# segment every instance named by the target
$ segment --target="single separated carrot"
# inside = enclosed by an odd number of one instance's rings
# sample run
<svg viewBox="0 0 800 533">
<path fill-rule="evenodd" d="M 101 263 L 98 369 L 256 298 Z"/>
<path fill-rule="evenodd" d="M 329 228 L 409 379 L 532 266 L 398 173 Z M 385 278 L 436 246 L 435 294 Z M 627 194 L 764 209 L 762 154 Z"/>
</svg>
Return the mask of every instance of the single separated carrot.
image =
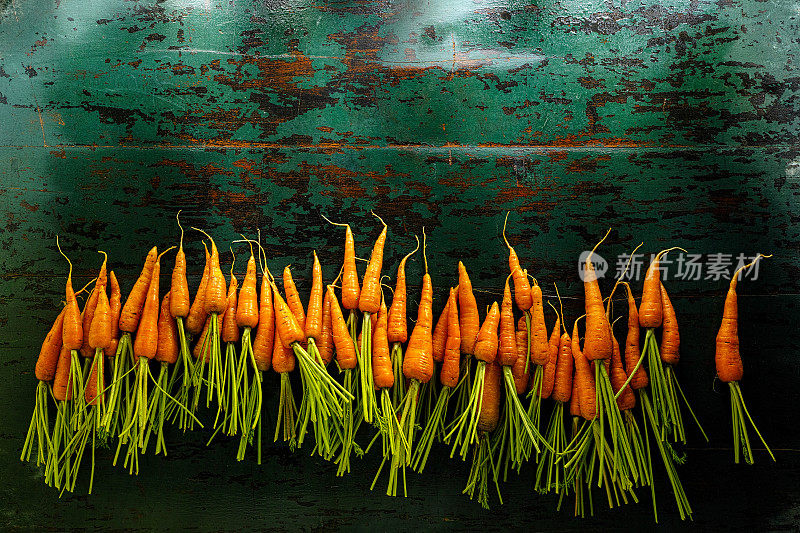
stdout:
<svg viewBox="0 0 800 533">
<path fill-rule="evenodd" d="M 747 420 L 765 447 L 774 462 L 774 455 L 756 426 L 746 407 L 739 382 L 743 376 L 743 366 L 739 348 L 738 327 L 738 300 L 736 291 L 738 278 L 742 271 L 753 266 L 762 257 L 768 258 L 772 256 L 759 254 L 752 262 L 737 269 L 730 282 L 724 305 L 722 322 L 716 338 L 715 364 L 718 376 L 722 382 L 728 383 L 731 396 L 731 409 L 734 449 L 734 462 L 739 464 L 740 454 L 744 454 L 744 459 L 747 464 L 753 464 L 754 460 L 747 429 Z"/>
</svg>

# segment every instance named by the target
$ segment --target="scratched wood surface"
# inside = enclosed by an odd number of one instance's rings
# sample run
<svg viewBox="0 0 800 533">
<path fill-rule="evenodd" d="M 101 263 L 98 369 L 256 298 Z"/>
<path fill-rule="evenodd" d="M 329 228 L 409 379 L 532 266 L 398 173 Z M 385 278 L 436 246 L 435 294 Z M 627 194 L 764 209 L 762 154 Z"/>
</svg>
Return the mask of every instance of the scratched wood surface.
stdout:
<svg viewBox="0 0 800 533">
<path fill-rule="evenodd" d="M 185 0 L 154 2 L 0 0 L 0 362 L 0 467 L 0 524 L 5 529 L 121 528 L 222 530 L 235 529 L 504 529 L 511 526 L 549 530 L 651 527 L 648 500 L 578 522 L 566 511 L 555 513 L 553 498 L 532 495 L 530 469 L 504 486 L 505 504 L 486 512 L 460 494 L 468 469 L 439 450 L 423 478 L 409 478 L 409 499 L 392 499 L 367 491 L 377 464 L 375 456 L 355 461 L 353 475 L 338 480 L 331 465 L 279 446 L 267 447 L 264 464 L 236 463 L 231 441 L 204 448 L 208 433 L 170 436 L 169 458 L 146 457 L 136 479 L 109 465 L 108 451 L 100 451 L 94 495 L 58 496 L 42 484 L 42 472 L 17 460 L 33 399 L 35 354 L 63 288 L 66 266 L 53 246 L 56 233 L 63 237 L 82 283 L 92 276 L 104 248 L 127 291 L 147 248 L 175 242 L 174 212 L 183 208 L 185 223 L 206 227 L 223 243 L 261 227 L 273 269 L 292 262 L 306 291 L 311 250 L 318 250 L 328 279 L 336 275 L 342 235 L 318 215 L 353 223 L 362 256 L 379 229 L 372 209 L 390 224 L 387 266 L 393 267 L 425 226 L 438 307 L 460 258 L 469 263 L 483 304 L 497 298 L 506 267 L 500 232 L 505 211 L 513 211 L 509 235 L 524 263 L 553 296 L 552 282 L 558 281 L 569 320 L 579 314 L 577 259 L 610 226 L 615 229 L 601 251 L 610 261 L 644 240 L 647 254 L 675 244 L 700 254 L 773 252 L 756 281 L 741 284 L 742 350 L 746 359 L 745 395 L 780 463 L 771 466 L 761 451 L 753 468 L 732 466 L 726 391 L 714 387 L 713 344 L 726 281 L 671 281 L 670 287 L 683 329 L 681 380 L 712 440 L 704 446 L 693 431 L 688 464 L 680 470 L 700 528 L 791 529 L 800 521 L 800 454 L 796 452 L 799 344 L 794 334 L 800 298 L 800 201 L 800 77 L 796 74 L 798 14 L 794 1 L 605 2 L 586 0 L 529 3 L 512 1 L 249 1 Z M 660 521 L 670 528 L 690 528 L 676 517 L 660 478 Z M 268 380 L 266 417 L 275 423 L 275 379 Z M 201 254 L 197 236 L 186 235 L 190 258 Z M 409 266 L 410 279 L 420 279 L 420 261 Z"/>
</svg>

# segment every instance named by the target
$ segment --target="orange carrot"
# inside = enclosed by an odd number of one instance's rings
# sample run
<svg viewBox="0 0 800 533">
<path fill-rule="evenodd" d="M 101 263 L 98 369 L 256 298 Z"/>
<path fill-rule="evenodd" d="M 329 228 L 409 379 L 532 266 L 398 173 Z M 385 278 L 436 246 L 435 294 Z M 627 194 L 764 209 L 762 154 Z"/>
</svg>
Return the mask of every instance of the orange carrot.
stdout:
<svg viewBox="0 0 800 533">
<path fill-rule="evenodd" d="M 383 252 L 387 234 L 387 225 L 378 217 L 383 224 L 383 228 L 374 245 L 363 280 L 360 296 L 359 295 L 358 307 L 360 311 L 368 313 L 377 313 L 379 310 L 381 298 L 380 276 L 383 260 Z"/>
<path fill-rule="evenodd" d="M 674 365 L 678 363 L 679 359 L 679 353 L 680 339 L 677 319 L 675 310 L 664 287 L 660 284 L 661 305 L 663 310 L 662 335 L 660 349 L 660 355 L 663 362 Z"/>
<path fill-rule="evenodd" d="M 497 361 L 487 363 L 484 377 L 483 394 L 477 427 L 479 431 L 492 432 L 497 426 L 499 421 L 500 411 L 500 404 L 502 387 L 501 382 L 501 368 Z"/>
<path fill-rule="evenodd" d="M 334 345 L 332 327 L 332 309 L 331 298 L 335 298 L 335 294 L 331 294 L 326 289 L 323 299 L 322 305 L 323 309 L 322 328 L 316 346 L 324 365 L 327 366 L 333 358 L 334 350 Z"/>
<path fill-rule="evenodd" d="M 253 353 L 256 365 L 260 371 L 268 371 L 271 365 L 274 346 L 275 330 L 275 321 L 272 294 L 272 290 L 270 286 L 268 277 L 265 271 L 262 276 L 262 280 L 259 298 L 259 320 L 256 333 L 253 339 Z"/>
<path fill-rule="evenodd" d="M 508 276 L 505 281 L 503 297 L 500 314 L 499 329 L 499 340 L 497 356 L 498 361 L 501 366 L 511 366 L 515 364 L 517 357 L 517 348 L 515 323 L 513 313 L 511 294 Z"/>
<path fill-rule="evenodd" d="M 391 305 L 388 312 L 388 328 L 387 337 L 390 344 L 407 342 L 408 337 L 407 326 L 407 292 L 405 266 L 408 259 L 416 252 L 419 247 L 419 241 L 417 238 L 417 247 L 412 251 L 402 258 L 397 270 L 397 275 L 396 284 Z M 436 359 L 437 354 L 435 337 L 436 339 L 436 334 L 434 329 L 434 358 L 438 363 L 442 359 Z"/>
<path fill-rule="evenodd" d="M 550 346 L 548 340 L 548 335 L 545 323 L 542 292 L 538 284 L 535 280 L 530 292 L 532 304 L 530 308 L 531 322 L 530 332 L 531 360 L 534 364 L 542 366 L 546 365 L 550 357 Z"/>
<path fill-rule="evenodd" d="M 384 300 L 382 300 L 377 317 L 377 323 L 373 330 L 372 343 L 372 368 L 375 387 L 379 389 L 392 387 L 394 383 L 394 379 L 387 332 L 388 328 L 388 313 Z"/>
<path fill-rule="evenodd" d="M 82 316 L 82 329 L 84 333 L 83 342 L 80 352 L 83 357 L 93 357 L 96 351 L 90 347 L 88 336 L 96 309 L 100 292 L 106 293 L 107 279 L 107 255 L 103 252 L 99 252 L 104 254 L 104 259 L 94 289 L 85 304 Z"/>
<path fill-rule="evenodd" d="M 610 232 L 610 229 L 588 256 L 585 261 L 584 280 L 585 308 L 586 316 L 585 336 L 583 356 L 590 361 L 610 359 L 612 354 L 611 329 L 605 310 L 595 270 L 591 260 L 591 256 L 599 245 L 603 242 Z M 573 334 L 573 344 L 575 341 L 575 334 Z"/>
<path fill-rule="evenodd" d="M 207 233 L 203 232 L 211 242 L 211 255 L 209 265 L 209 275 L 205 292 L 205 299 L 204 306 L 206 314 L 220 314 L 224 313 L 227 307 L 227 284 L 223 273 L 220 264 L 219 252 L 213 239 Z"/>
<path fill-rule="evenodd" d="M 155 358 L 157 361 L 172 364 L 176 363 L 180 350 L 177 323 L 173 318 L 171 312 L 172 291 L 170 290 L 164 297 L 162 301 L 158 321 L 158 345 Z"/>
<path fill-rule="evenodd" d="M 119 323 L 119 329 L 124 332 L 131 333 L 136 331 L 139 323 L 141 314 L 146 300 L 148 296 L 148 289 L 157 257 L 157 248 L 154 246 L 148 253 L 141 273 L 130 293 L 121 311 Z"/>
<path fill-rule="evenodd" d="M 736 271 L 730 282 L 724 305 L 722 322 L 716 338 L 715 363 L 718 377 L 723 383 L 738 382 L 743 378 L 743 364 L 739 349 L 738 328 L 738 297 L 736 293 L 739 270 Z"/>
<path fill-rule="evenodd" d="M 458 318 L 458 310 L 456 301 L 458 290 L 451 287 L 447 306 L 449 315 L 448 318 L 448 334 L 445 349 L 444 357 L 440 373 L 440 382 L 447 387 L 454 388 L 458 383 L 460 370 L 459 366 L 461 357 L 460 348 L 461 344 L 460 335 L 460 328 Z"/>
<path fill-rule="evenodd" d="M 512 367 L 512 374 L 514 378 L 516 392 L 518 395 L 525 393 L 528 387 L 530 379 L 530 372 L 526 370 L 527 364 L 527 336 L 525 318 L 521 317 L 515 329 L 516 359 Z"/>
<path fill-rule="evenodd" d="M 306 318 L 304 307 L 301 300 L 295 283 L 293 279 L 289 265 L 287 265 L 283 272 L 283 281 L 284 291 L 286 295 L 286 303 L 300 329 L 304 331 Z M 302 339 L 305 340 L 305 335 Z"/>
<path fill-rule="evenodd" d="M 355 259 L 354 238 L 350 226 L 345 224 L 346 229 L 344 258 L 342 276 L 342 304 L 344 308 L 349 310 L 356 309 L 359 301 L 360 293 L 359 279 Z"/>
<path fill-rule="evenodd" d="M 135 356 L 149 359 L 153 359 L 156 355 L 158 343 L 158 332 L 157 325 L 160 305 L 159 292 L 160 260 L 157 258 L 153 265 L 151 276 L 146 298 L 134 339 L 133 350 Z"/>
<path fill-rule="evenodd" d="M 198 289 L 196 293 L 195 298 L 191 305 L 186 321 L 185 327 L 192 335 L 196 335 L 201 332 L 206 321 L 206 312 L 205 307 L 206 291 L 210 275 L 211 257 L 205 244 L 203 243 L 205 251 L 205 264 L 204 269 Z"/>
<path fill-rule="evenodd" d="M 272 282 L 273 294 L 273 299 L 276 322 L 276 333 L 283 343 L 285 348 L 291 348 L 293 343 L 299 343 L 305 340 L 304 331 L 284 299 L 279 293 L 277 287 Z"/>
<path fill-rule="evenodd" d="M 103 402 L 104 398 L 102 391 L 105 389 L 104 374 L 98 370 L 100 365 L 99 361 L 95 361 L 91 366 L 91 371 L 87 382 L 84 389 L 84 398 L 88 406 L 89 405 L 97 405 Z"/>
<path fill-rule="evenodd" d="M 186 318 L 190 311 L 190 300 L 187 277 L 187 266 L 185 253 L 182 246 L 184 231 L 180 224 L 179 218 L 180 212 L 179 210 L 176 216 L 181 232 L 181 236 L 178 251 L 175 258 L 175 264 L 172 272 L 170 294 L 170 308 L 171 316 L 175 318 Z"/>
<path fill-rule="evenodd" d="M 232 267 L 230 282 L 227 295 L 227 305 L 223 317 L 221 336 L 222 341 L 226 343 L 235 343 L 239 341 L 240 333 L 236 319 L 237 297 L 238 280 L 234 274 Z"/>
<path fill-rule="evenodd" d="M 433 327 L 432 298 L 433 292 L 431 276 L 426 272 L 423 277 L 423 282 L 418 311 L 417 321 L 411 333 L 403 362 L 403 373 L 405 377 L 417 380 L 422 383 L 426 383 L 432 378 L 434 365 L 433 356 L 432 325 Z"/>
<path fill-rule="evenodd" d="M 67 260 L 69 264 L 69 271 L 66 286 L 66 308 L 65 306 L 62 328 L 62 343 L 68 351 L 81 349 L 83 341 L 83 330 L 81 320 L 81 315 L 72 284 L 72 264 L 60 248 L 57 236 L 57 246 L 60 252 Z"/>
<path fill-rule="evenodd" d="M 509 267 L 514 283 L 514 295 L 517 306 L 521 311 L 527 311 L 533 303 L 531 297 L 531 287 L 527 276 L 527 272 L 522 269 L 516 252 L 507 239 L 505 235 L 505 230 L 508 217 L 507 213 L 503 229 L 503 237 L 509 249 Z"/>
<path fill-rule="evenodd" d="M 305 325 L 305 334 L 307 338 L 318 340 L 322 334 L 323 311 L 323 294 L 322 269 L 315 251 L 313 255 L 312 280 L 312 284 Z"/>
<path fill-rule="evenodd" d="M 99 349 L 102 350 L 108 347 L 112 341 L 112 334 L 113 330 L 112 325 L 113 318 L 105 286 L 99 287 L 95 285 L 95 290 L 98 294 L 92 321 L 89 325 L 87 338 L 88 346 L 93 354 Z"/>
<path fill-rule="evenodd" d="M 53 395 L 57 401 L 72 400 L 72 390 L 70 377 L 71 361 L 71 351 L 67 346 L 62 344 L 59 354 L 57 366 L 53 384 Z"/>
<path fill-rule="evenodd" d="M 111 341 L 104 351 L 105 355 L 109 357 L 115 356 L 119 340 L 119 320 L 121 312 L 121 291 L 117 279 L 113 270 L 109 273 L 109 286 L 111 290 L 109 301 L 111 320 Z"/>
<path fill-rule="evenodd" d="M 662 300 L 660 292 L 660 284 L 661 286 L 659 265 L 660 253 L 653 258 L 646 272 L 644 282 L 641 302 L 638 313 L 641 327 L 646 328 L 656 328 L 661 326 L 663 317 Z"/>
<path fill-rule="evenodd" d="M 579 392 L 578 385 L 577 371 L 575 371 L 572 377 L 572 385 L 570 399 L 570 403 L 569 407 L 571 416 L 576 417 L 581 416 L 580 396 Z"/>
<path fill-rule="evenodd" d="M 211 317 L 210 315 L 206 317 L 205 323 L 198 338 L 198 340 L 191 353 L 196 360 L 202 356 L 204 362 L 208 363 L 210 360 L 211 354 L 210 350 L 204 350 L 204 345 L 209 342 L 208 337 L 209 328 L 211 324 Z M 217 315 L 217 328 L 221 330 L 223 323 L 223 315 Z"/>
<path fill-rule="evenodd" d="M 357 364 L 357 359 L 354 345 L 332 286 L 328 284 L 327 291 L 327 296 L 330 304 L 332 327 L 332 336 L 336 351 L 336 358 L 340 368 L 344 370 L 350 370 L 356 368 Z"/>
<path fill-rule="evenodd" d="M 552 397 L 556 401 L 566 403 L 570 398 L 573 388 L 573 369 L 572 340 L 565 330 L 559 341 L 559 351 L 556 366 L 556 371 Z"/>
<path fill-rule="evenodd" d="M 557 317 L 549 342 L 550 353 L 549 354 L 549 359 L 544 368 L 542 379 L 542 383 L 540 397 L 545 399 L 550 397 L 554 388 L 556 369 L 558 359 L 560 344 L 560 329 L 561 331 L 560 317 Z"/>
<path fill-rule="evenodd" d="M 257 276 L 256 263 L 251 247 L 251 253 L 247 263 L 246 274 L 239 291 L 236 312 L 236 322 L 239 327 L 246 328 L 255 328 L 259 322 L 259 303 L 257 291 Z"/>
<path fill-rule="evenodd" d="M 479 360 L 487 363 L 491 363 L 495 361 L 497 354 L 499 341 L 498 337 L 499 313 L 498 303 L 494 301 L 479 331 L 475 345 L 474 352 L 475 357 Z"/>
<path fill-rule="evenodd" d="M 578 381 L 577 388 L 580 399 L 580 403 L 581 415 L 587 420 L 591 420 L 595 418 L 596 414 L 596 392 L 594 376 L 588 360 L 580 349 L 578 329 L 576 320 L 573 328 L 573 332 L 571 341 L 572 345 L 571 348 L 574 361 L 576 374 L 574 379 Z"/>
<path fill-rule="evenodd" d="M 615 337 L 612 335 L 612 357 L 609 377 L 615 396 L 627 380 L 628 376 L 625 371 L 622 364 L 620 347 Z M 624 411 L 632 409 L 635 405 L 636 399 L 631 387 L 627 386 L 619 396 L 616 401 L 620 411 Z"/>
<path fill-rule="evenodd" d="M 460 261 L 458 267 L 459 277 L 458 294 L 459 322 L 461 329 L 461 352 L 470 355 L 474 355 L 475 346 L 480 328 L 480 321 L 478 312 L 477 303 L 474 296 L 471 282 L 465 267 Z"/>
<path fill-rule="evenodd" d="M 35 368 L 35 374 L 37 379 L 41 381 L 50 381 L 55 377 L 58 359 L 62 344 L 62 334 L 65 309 L 62 309 L 48 333 L 42 344 Z"/>
<path fill-rule="evenodd" d="M 434 361 L 438 363 L 443 362 L 448 335 L 449 299 L 437 320 L 437 321 L 432 334 L 433 356 Z"/>
<path fill-rule="evenodd" d="M 280 374 L 292 372 L 295 368 L 296 362 L 296 358 L 294 352 L 291 347 L 287 348 L 282 341 L 278 329 L 278 316 L 276 313 L 275 318 L 275 340 L 273 344 L 272 363 L 273 369 Z"/>
<path fill-rule="evenodd" d="M 637 306 L 631 289 L 629 284 L 625 283 L 627 290 L 628 312 L 628 329 L 624 356 L 626 373 L 629 375 L 637 365 L 640 357 L 639 338 L 639 322 Z M 640 365 L 630 382 L 631 387 L 636 390 L 646 387 L 649 382 L 647 374 L 643 366 Z"/>
</svg>

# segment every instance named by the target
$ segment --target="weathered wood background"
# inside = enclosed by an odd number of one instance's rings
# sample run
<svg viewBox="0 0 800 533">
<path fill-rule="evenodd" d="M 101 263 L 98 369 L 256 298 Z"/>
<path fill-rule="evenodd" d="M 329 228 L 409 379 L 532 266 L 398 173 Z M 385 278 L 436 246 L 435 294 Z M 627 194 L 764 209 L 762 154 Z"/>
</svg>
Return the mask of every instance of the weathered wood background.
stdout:
<svg viewBox="0 0 800 533">
<path fill-rule="evenodd" d="M 461 0 L 416 1 L 186 0 L 152 2 L 0 0 L 0 362 L 0 468 L 0 524 L 5 529 L 79 528 L 308 529 L 530 528 L 553 529 L 651 527 L 649 502 L 608 512 L 582 522 L 554 510 L 555 499 L 533 495 L 530 470 L 504 486 L 506 505 L 486 512 L 460 494 L 468 469 L 439 450 L 423 478 L 411 477 L 408 500 L 368 492 L 377 458 L 356 459 L 352 476 L 337 480 L 331 465 L 281 447 L 267 447 L 265 464 L 235 463 L 232 442 L 203 447 L 208 431 L 185 437 L 172 433 L 169 458 L 145 457 L 140 476 L 131 478 L 100 452 L 94 494 L 59 497 L 42 483 L 42 471 L 17 459 L 33 403 L 35 355 L 62 293 L 66 265 L 53 246 L 59 233 L 83 283 L 100 265 L 96 249 L 104 248 L 127 291 L 147 248 L 176 241 L 175 211 L 182 208 L 184 222 L 210 229 L 221 243 L 262 228 L 273 269 L 292 262 L 305 287 L 311 249 L 319 250 L 329 280 L 337 271 L 343 234 L 322 221 L 320 214 L 353 223 L 362 256 L 379 229 L 370 209 L 383 216 L 391 228 L 387 264 L 393 267 L 425 226 L 439 306 L 460 259 L 467 261 L 486 302 L 498 294 L 506 268 L 500 230 L 505 212 L 512 211 L 509 235 L 526 265 L 548 290 L 559 281 L 569 320 L 578 314 L 577 257 L 610 226 L 615 229 L 601 253 L 614 258 L 644 240 L 647 253 L 675 244 L 697 253 L 776 253 L 762 265 L 759 280 L 741 284 L 742 350 L 746 359 L 745 395 L 763 433 L 776 450 L 777 466 L 758 451 L 756 467 L 732 465 L 727 392 L 714 384 L 713 347 L 726 281 L 673 281 L 670 288 L 684 328 L 680 378 L 713 440 L 704 446 L 694 430 L 688 463 L 680 471 L 701 528 L 794 528 L 800 519 L 797 342 L 800 155 L 800 77 L 797 73 L 798 9 L 796 1 L 565 1 Z M 676 517 L 661 476 L 661 523 L 686 528 Z M 274 423 L 274 380 L 268 380 L 268 425 Z M 196 235 L 187 235 L 188 254 L 198 261 L 201 253 Z M 418 280 L 421 262 L 414 261 L 409 274 Z"/>
</svg>

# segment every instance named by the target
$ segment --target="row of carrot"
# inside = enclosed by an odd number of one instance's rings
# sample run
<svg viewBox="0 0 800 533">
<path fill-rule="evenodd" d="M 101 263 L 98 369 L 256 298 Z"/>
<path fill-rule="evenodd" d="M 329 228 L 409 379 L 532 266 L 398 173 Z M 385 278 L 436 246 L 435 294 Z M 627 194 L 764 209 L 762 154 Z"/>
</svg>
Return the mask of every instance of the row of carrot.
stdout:
<svg viewBox="0 0 800 533">
<path fill-rule="evenodd" d="M 629 284 L 618 281 L 608 298 L 602 297 L 590 254 L 584 263 L 584 315 L 574 320 L 570 335 L 563 312 L 548 302 L 557 317 L 549 335 L 541 286 L 523 267 L 508 240 L 509 266 L 501 303 L 493 302 L 482 321 L 467 269 L 460 261 L 457 280 L 437 321 L 433 318 L 433 285 L 427 270 L 426 238 L 423 231 L 422 252 L 425 269 L 416 320 L 408 335 L 405 264 L 419 246 L 402 259 L 396 273 L 391 305 L 387 307 L 381 276 L 387 231 L 385 223 L 376 241 L 363 278 L 359 279 L 352 228 L 345 226 L 344 262 L 337 278 L 324 286 L 320 262 L 314 253 L 311 291 L 305 306 L 287 265 L 281 295 L 259 243 L 242 237 L 250 252 L 241 288 L 231 266 L 229 283 L 225 281 L 216 244 L 210 236 L 200 286 L 190 300 L 182 229 L 169 289 L 162 299 L 159 283 L 162 255 L 153 247 L 124 305 L 118 280 L 105 259 L 81 312 L 77 297 L 72 285 L 72 264 L 67 278 L 65 304 L 44 341 L 36 365 L 37 388 L 34 412 L 20 458 L 28 461 L 35 449 L 47 483 L 62 491 L 74 490 L 87 445 L 91 456 L 89 493 L 93 487 L 95 448 L 116 439 L 115 465 L 120 458 L 130 473 L 138 473 L 138 458 L 154 437 L 156 454 L 167 453 L 163 427 L 172 422 L 185 432 L 203 424 L 197 417 L 202 402 L 214 415 L 212 441 L 219 433 L 239 439 L 237 459 L 244 459 L 251 445 L 261 463 L 264 371 L 274 370 L 281 378 L 275 439 L 299 448 L 313 436 L 313 453 L 338 464 L 338 476 L 349 472 L 351 455 L 363 453 L 355 436 L 372 434 L 364 451 L 380 446 L 383 459 L 372 487 L 388 465 L 388 495 L 396 495 L 400 481 L 406 495 L 406 468 L 422 473 L 435 442 L 441 442 L 472 465 L 465 493 L 487 506 L 491 484 L 500 497 L 500 482 L 527 462 L 535 462 L 534 489 L 559 495 L 559 505 L 572 494 L 576 516 L 593 512 L 592 487 L 603 489 L 610 507 L 638 500 L 636 488 L 648 489 L 657 521 L 652 457 L 662 461 L 681 519 L 693 516 L 675 466 L 685 461 L 674 445 L 687 443 L 682 414 L 686 409 L 705 436 L 675 377 L 680 342 L 675 310 L 660 279 L 660 252 L 647 270 L 639 307 Z M 735 460 L 753 461 L 746 422 L 753 425 L 739 387 L 743 366 L 738 352 L 736 287 L 739 271 L 730 284 L 717 341 L 716 360 L 719 379 L 730 384 Z M 628 324 L 623 350 L 613 332 L 612 296 L 619 286 L 626 289 Z M 548 423 L 542 426 L 542 398 L 554 400 Z M 297 367 L 301 389 L 299 408 L 290 376 Z M 56 413 L 51 431 L 50 398 L 56 403 Z M 153 358 L 159 363 L 157 378 L 150 370 Z M 578 327 L 584 321 L 583 345 Z"/>
</svg>

